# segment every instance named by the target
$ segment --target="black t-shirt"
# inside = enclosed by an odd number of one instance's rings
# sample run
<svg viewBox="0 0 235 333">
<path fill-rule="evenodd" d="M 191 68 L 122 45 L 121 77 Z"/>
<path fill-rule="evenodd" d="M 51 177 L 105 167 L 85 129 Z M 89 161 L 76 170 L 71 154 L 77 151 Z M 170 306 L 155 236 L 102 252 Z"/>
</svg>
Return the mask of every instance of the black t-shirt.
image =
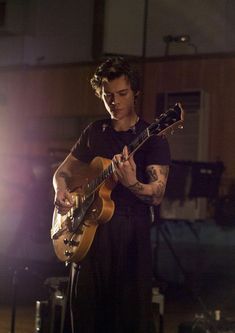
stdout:
<svg viewBox="0 0 235 333">
<path fill-rule="evenodd" d="M 105 158 L 112 159 L 115 154 L 121 153 L 125 145 L 128 145 L 147 128 L 149 124 L 143 120 L 140 119 L 135 125 L 135 126 L 126 131 L 115 131 L 112 126 L 110 118 L 96 121 L 87 126 L 74 146 L 71 151 L 72 155 L 81 161 L 89 164 L 96 155 Z M 149 165 L 170 165 L 170 155 L 169 146 L 167 140 L 156 135 L 151 137 L 134 153 L 134 158 L 137 168 L 137 178 L 140 182 L 147 183 L 146 167 Z M 112 199 L 114 200 L 116 207 L 126 205 L 130 206 L 144 204 L 133 194 L 125 187 L 118 183 L 112 192 Z"/>
</svg>

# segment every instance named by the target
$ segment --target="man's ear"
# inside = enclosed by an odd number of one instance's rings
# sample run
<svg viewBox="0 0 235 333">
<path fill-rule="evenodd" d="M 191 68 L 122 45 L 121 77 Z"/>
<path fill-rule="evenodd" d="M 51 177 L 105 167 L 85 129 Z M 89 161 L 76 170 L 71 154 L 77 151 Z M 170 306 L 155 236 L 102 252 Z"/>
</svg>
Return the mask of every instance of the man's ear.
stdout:
<svg viewBox="0 0 235 333">
<path fill-rule="evenodd" d="M 138 102 L 137 101 L 137 99 L 140 93 L 140 91 L 137 91 L 134 95 L 134 103 Z"/>
</svg>

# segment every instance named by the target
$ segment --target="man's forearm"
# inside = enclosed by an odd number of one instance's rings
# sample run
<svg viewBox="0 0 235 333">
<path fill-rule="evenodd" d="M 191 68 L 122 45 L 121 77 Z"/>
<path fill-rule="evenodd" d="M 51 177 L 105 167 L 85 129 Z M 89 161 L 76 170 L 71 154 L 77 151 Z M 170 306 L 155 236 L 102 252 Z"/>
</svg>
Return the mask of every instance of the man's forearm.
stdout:
<svg viewBox="0 0 235 333">
<path fill-rule="evenodd" d="M 165 184 L 161 181 L 157 181 L 156 183 L 152 184 L 144 184 L 138 181 L 134 184 L 128 187 L 131 192 L 135 194 L 138 198 L 145 202 L 149 204 L 157 205 L 160 204 L 163 198 L 165 190 Z"/>
<path fill-rule="evenodd" d="M 63 171 L 59 171 L 59 170 L 54 174 L 53 181 L 53 186 L 55 191 L 62 190 L 64 190 L 68 188 L 68 185 L 70 177 L 69 177 L 68 173 L 67 173 Z"/>
<path fill-rule="evenodd" d="M 128 187 L 131 192 L 135 194 L 138 198 L 145 202 L 149 204 L 158 205 L 160 204 L 163 198 L 164 194 L 169 171 L 169 166 L 165 165 L 151 165 L 147 167 L 147 174 L 149 179 L 149 183 L 148 184 L 144 184 L 138 181 Z"/>
</svg>

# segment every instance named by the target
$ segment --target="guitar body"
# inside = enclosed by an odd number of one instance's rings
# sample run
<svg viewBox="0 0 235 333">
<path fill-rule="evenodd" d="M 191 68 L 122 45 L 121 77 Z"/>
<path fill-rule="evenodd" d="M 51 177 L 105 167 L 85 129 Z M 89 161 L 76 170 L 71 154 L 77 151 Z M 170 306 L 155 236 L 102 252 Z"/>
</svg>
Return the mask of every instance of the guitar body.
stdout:
<svg viewBox="0 0 235 333">
<path fill-rule="evenodd" d="M 76 224 L 76 228 L 73 228 L 71 218 L 75 212 L 75 210 L 80 208 L 83 204 L 82 199 L 82 193 L 84 188 L 91 182 L 106 168 L 111 164 L 111 160 L 106 159 L 99 157 L 95 157 L 85 171 L 84 169 L 80 176 L 76 176 L 71 185 L 70 183 L 70 188 L 80 189 L 72 193 L 75 200 L 74 206 L 68 214 L 64 215 L 59 214 L 56 208 L 54 210 L 51 235 L 55 252 L 59 260 L 66 262 L 80 262 L 85 256 L 90 248 L 94 238 L 98 225 L 107 222 L 112 218 L 114 210 L 114 203 L 110 198 L 112 190 L 115 186 L 115 181 L 111 178 L 107 179 L 88 200 L 88 207 L 81 221 Z"/>
</svg>

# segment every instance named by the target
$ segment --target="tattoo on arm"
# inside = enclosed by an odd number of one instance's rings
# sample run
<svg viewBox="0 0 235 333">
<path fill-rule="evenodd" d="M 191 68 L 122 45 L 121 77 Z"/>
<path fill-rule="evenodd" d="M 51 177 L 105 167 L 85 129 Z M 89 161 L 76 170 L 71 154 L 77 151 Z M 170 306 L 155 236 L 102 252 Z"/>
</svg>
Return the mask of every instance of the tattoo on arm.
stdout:
<svg viewBox="0 0 235 333">
<path fill-rule="evenodd" d="M 153 197 L 158 200 L 159 199 L 161 199 L 163 197 L 165 188 L 165 184 L 161 181 L 160 180 L 157 184 L 157 186 L 154 193 Z"/>
<path fill-rule="evenodd" d="M 164 196 L 165 188 L 169 170 L 169 166 L 151 166 L 147 168 L 147 172 L 149 179 L 150 183 L 152 183 L 153 189 L 153 191 L 151 195 L 147 194 L 143 194 L 144 186 L 144 184 L 142 184 L 138 181 L 134 184 L 128 187 L 131 191 L 133 193 L 140 199 L 148 204 L 159 204 Z"/>
<path fill-rule="evenodd" d="M 146 195 L 138 195 L 138 196 L 140 199 L 148 204 L 152 204 L 156 201 L 161 201 L 162 198 L 164 194 L 165 185 L 164 184 L 162 181 L 158 181 L 157 186 L 155 190 L 153 195 L 152 196 Z"/>
<path fill-rule="evenodd" d="M 143 191 L 143 186 L 138 180 L 135 184 L 128 186 L 129 189 L 136 194 L 138 194 L 142 189 Z"/>
<path fill-rule="evenodd" d="M 149 167 L 151 168 L 147 169 L 147 173 L 149 177 L 149 179 L 152 183 L 153 182 L 158 180 L 158 177 L 156 169 L 153 167 Z"/>
<path fill-rule="evenodd" d="M 147 167 L 147 173 L 149 177 L 149 181 L 152 182 L 158 181 L 160 177 L 158 176 L 163 176 L 165 178 L 169 177 L 168 176 L 169 170 L 169 166 L 158 166 L 158 170 L 156 167 L 152 166 L 151 165 L 148 169 Z M 159 171 L 159 175 L 158 173 Z"/>
<path fill-rule="evenodd" d="M 135 184 L 131 185 L 128 187 L 131 191 L 133 193 L 139 198 L 143 201 L 147 203 L 147 204 L 151 204 L 153 201 L 153 200 L 152 196 L 146 195 L 142 195 L 139 193 L 143 190 L 143 186 L 138 180 Z"/>
</svg>

